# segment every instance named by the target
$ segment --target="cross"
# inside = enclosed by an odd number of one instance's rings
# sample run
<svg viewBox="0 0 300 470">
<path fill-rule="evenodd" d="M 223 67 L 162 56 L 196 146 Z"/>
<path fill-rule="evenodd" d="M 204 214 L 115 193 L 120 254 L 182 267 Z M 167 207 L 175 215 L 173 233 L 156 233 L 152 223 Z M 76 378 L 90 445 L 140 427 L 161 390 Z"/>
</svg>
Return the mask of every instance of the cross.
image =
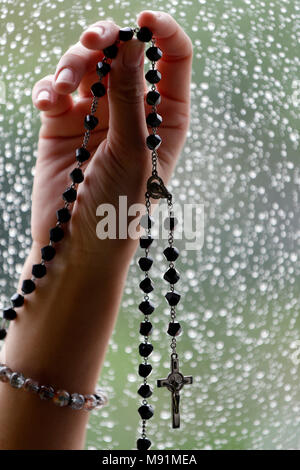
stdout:
<svg viewBox="0 0 300 470">
<path fill-rule="evenodd" d="M 179 360 L 177 354 L 171 354 L 171 371 L 167 378 L 157 380 L 157 387 L 167 387 L 172 394 L 172 428 L 180 428 L 180 416 L 179 407 L 180 397 L 179 393 L 185 384 L 193 384 L 193 376 L 184 376 L 180 373 L 179 368 Z"/>
</svg>

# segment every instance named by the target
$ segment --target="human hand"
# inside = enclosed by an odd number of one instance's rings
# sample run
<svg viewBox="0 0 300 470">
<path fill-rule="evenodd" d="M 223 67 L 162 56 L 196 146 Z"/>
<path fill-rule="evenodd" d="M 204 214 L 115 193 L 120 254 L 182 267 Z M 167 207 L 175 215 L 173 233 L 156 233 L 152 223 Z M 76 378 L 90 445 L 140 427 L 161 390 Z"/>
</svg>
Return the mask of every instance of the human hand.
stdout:
<svg viewBox="0 0 300 470">
<path fill-rule="evenodd" d="M 72 233 L 72 252 L 75 244 L 80 251 L 92 254 L 93 258 L 108 248 L 96 237 L 96 208 L 103 202 L 117 205 L 119 195 L 127 195 L 128 204 L 143 202 L 147 177 L 151 175 L 151 152 L 144 143 L 149 132 L 145 118 L 152 108 L 144 102 L 147 89 L 144 77 L 144 44 L 135 38 L 129 42 L 120 44 L 118 55 L 112 62 L 111 72 L 103 81 L 107 89 L 106 95 L 100 98 L 96 115 L 100 123 L 91 134 L 87 148 L 91 154 L 91 159 L 82 166 L 85 173 L 85 182 L 78 187 L 78 196 L 73 208 L 73 215 L 67 229 Z M 49 229 L 56 224 L 55 212 L 63 205 L 61 194 L 71 182 L 69 175 L 75 165 L 75 149 L 82 146 L 85 129 L 83 123 L 85 115 L 90 113 L 92 95 L 89 87 L 99 79 L 96 73 L 96 65 L 103 57 L 102 49 L 114 43 L 118 38 L 119 26 L 110 21 L 98 21 L 83 33 L 77 43 L 69 48 L 59 61 L 55 74 L 46 76 L 35 84 L 32 94 L 33 103 L 41 112 L 41 124 L 38 146 L 38 156 L 34 180 L 32 218 L 32 234 L 34 242 L 41 246 L 49 243 Z M 163 52 L 163 58 L 156 64 L 163 77 L 156 87 L 161 95 L 161 102 L 158 106 L 158 113 L 162 115 L 163 121 L 158 131 L 163 140 L 159 150 L 158 174 L 167 182 L 176 163 L 185 140 L 189 124 L 190 106 L 190 87 L 192 56 L 193 52 L 191 40 L 171 16 L 164 12 L 143 11 L 138 18 L 138 26 L 148 26 L 156 39 L 156 44 Z M 61 70 L 69 70 L 73 73 L 73 78 L 66 75 L 63 81 L 59 80 Z M 78 89 L 79 98 L 76 102 L 71 94 Z M 130 65 L 126 60 L 130 54 L 133 61 Z"/>
<path fill-rule="evenodd" d="M 85 166 L 85 182 L 79 186 L 71 220 L 67 225 L 65 231 L 70 243 L 63 243 L 63 263 L 55 262 L 48 271 L 46 279 L 41 279 L 37 290 L 24 305 L 10 328 L 2 353 L 4 362 L 41 382 L 56 384 L 68 390 L 80 390 L 87 394 L 95 387 L 115 322 L 125 281 L 128 264 L 121 261 L 129 259 L 135 244 L 123 240 L 126 250 L 121 250 L 120 241 L 98 241 L 96 233 L 96 209 L 103 202 L 117 205 L 119 195 L 128 195 L 128 205 L 144 201 L 146 179 L 151 173 L 151 153 L 145 143 L 148 133 L 145 118 L 151 108 L 145 105 L 144 44 L 134 39 L 125 44 L 121 42 L 117 58 L 113 60 L 111 72 L 104 82 L 108 86 L 107 93 L 99 102 L 99 107 L 96 113 L 99 123 L 91 135 L 88 147 L 92 157 Z M 114 43 L 118 37 L 119 26 L 110 21 L 99 21 L 95 25 L 104 27 L 104 33 L 91 28 L 83 33 L 78 43 L 70 48 L 59 61 L 55 75 L 49 75 L 35 84 L 32 95 L 34 105 L 41 111 L 41 124 L 38 146 L 38 156 L 34 180 L 32 218 L 32 233 L 34 246 L 25 263 L 20 281 L 31 276 L 32 264 L 38 262 L 39 247 L 49 243 L 49 229 L 56 224 L 55 211 L 64 206 L 61 195 L 70 183 L 69 174 L 75 166 L 75 149 L 81 147 L 84 135 L 84 116 L 90 113 L 91 99 L 90 86 L 97 81 L 96 64 L 103 56 L 102 49 Z M 184 142 L 189 124 L 190 103 L 189 97 L 192 57 L 192 46 L 189 38 L 170 15 L 162 12 L 156 13 L 146 11 L 139 14 L 138 25 L 150 28 L 164 56 L 157 64 L 163 78 L 156 86 L 162 97 L 158 110 L 164 120 L 158 132 L 163 141 L 159 149 L 158 174 L 167 182 L 175 165 Z M 74 412 L 64 413 L 42 403 L 30 394 L 15 392 L 2 386 L 0 396 L 0 411 L 1 447 L 7 449 L 74 449 L 83 447 L 88 414 Z M 126 53 L 139 48 L 141 61 L 132 66 L 122 64 Z M 69 83 L 56 81 L 60 69 L 71 68 L 75 79 Z M 79 100 L 75 102 L 70 94 L 78 89 Z M 72 258 L 65 257 L 67 246 L 71 247 Z M 42 91 L 42 99 L 37 98 Z M 48 100 L 45 91 L 51 96 Z"/>
</svg>

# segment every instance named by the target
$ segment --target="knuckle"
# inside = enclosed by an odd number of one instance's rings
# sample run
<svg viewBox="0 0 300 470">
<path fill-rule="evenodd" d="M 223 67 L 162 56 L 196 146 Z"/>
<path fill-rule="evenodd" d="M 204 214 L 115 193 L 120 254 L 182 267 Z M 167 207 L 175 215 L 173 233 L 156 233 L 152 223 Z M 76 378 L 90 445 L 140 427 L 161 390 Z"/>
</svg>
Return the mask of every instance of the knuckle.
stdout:
<svg viewBox="0 0 300 470">
<path fill-rule="evenodd" d="M 81 62 L 84 57 L 85 57 L 86 53 L 86 51 L 83 47 L 80 41 L 77 42 L 77 43 L 70 46 L 63 55 L 59 61 L 57 66 L 57 70 L 58 70 L 63 66 L 70 63 L 71 66 L 74 62 L 78 64 L 78 58 Z"/>
<path fill-rule="evenodd" d="M 158 13 L 158 18 L 159 18 L 173 22 L 175 22 L 175 20 L 173 16 L 169 13 L 165 11 L 160 11 L 156 12 Z"/>
<path fill-rule="evenodd" d="M 96 26 L 103 26 L 104 28 L 107 27 L 116 27 L 116 25 L 114 21 L 110 20 L 101 20 L 95 23 Z"/>
<path fill-rule="evenodd" d="M 178 49 L 180 52 L 180 56 L 185 59 L 187 58 L 191 58 L 193 55 L 193 44 L 190 38 L 187 34 L 186 32 L 181 29 L 177 29 L 177 37 Z"/>
<path fill-rule="evenodd" d="M 185 33 L 186 40 L 186 44 L 187 54 L 189 56 L 193 56 L 193 44 L 191 38 Z"/>
<path fill-rule="evenodd" d="M 86 52 L 83 48 L 81 43 L 73 45 L 66 51 L 66 52 L 62 58 L 62 59 L 67 60 L 69 60 L 75 58 L 76 60 L 81 59 L 85 56 L 85 52 Z"/>
<path fill-rule="evenodd" d="M 129 104 L 136 104 L 140 103 L 144 101 L 144 83 L 137 83 L 133 84 L 132 82 L 123 81 L 116 87 L 108 87 L 107 92 L 109 96 L 113 99 L 117 99 L 119 101 Z"/>
<path fill-rule="evenodd" d="M 186 132 L 188 130 L 190 122 L 190 117 L 189 113 L 183 112 L 179 112 L 176 118 L 176 122 L 175 127 L 176 125 L 177 130 Z"/>
<path fill-rule="evenodd" d="M 68 52 L 64 58 L 64 64 L 65 66 L 69 64 L 71 66 L 75 64 L 75 65 L 84 58 L 84 54 L 80 51 L 74 49 L 73 51 Z"/>
<path fill-rule="evenodd" d="M 82 47 L 81 46 L 81 44 L 79 40 L 77 43 L 71 45 L 66 51 L 64 55 L 64 56 L 71 52 L 78 50 L 78 48 Z"/>
</svg>

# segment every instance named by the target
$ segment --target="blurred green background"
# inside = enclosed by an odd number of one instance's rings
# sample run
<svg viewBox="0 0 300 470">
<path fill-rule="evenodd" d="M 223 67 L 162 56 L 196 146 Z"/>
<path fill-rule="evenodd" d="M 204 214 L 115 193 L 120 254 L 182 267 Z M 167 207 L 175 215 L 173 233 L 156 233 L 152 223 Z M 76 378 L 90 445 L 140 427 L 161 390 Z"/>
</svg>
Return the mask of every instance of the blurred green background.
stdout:
<svg viewBox="0 0 300 470">
<path fill-rule="evenodd" d="M 182 400 L 182 426 L 179 431 L 170 429 L 170 397 L 166 390 L 156 390 L 152 402 L 155 406 L 155 416 L 148 426 L 154 449 L 300 449 L 300 404 L 299 367 L 293 355 L 299 348 L 299 151 L 299 115 L 300 89 L 296 15 L 300 7 L 297 1 L 220 0 L 152 1 L 27 1 L 10 2 L 1 1 L 0 40 L 0 126 L 1 136 L 0 159 L 0 258 L 1 308 L 5 305 L 14 289 L 30 244 L 30 200 L 39 126 L 39 114 L 31 103 L 31 90 L 36 81 L 54 71 L 59 58 L 69 46 L 77 41 L 83 29 L 99 19 L 111 19 L 120 25 L 135 25 L 136 14 L 145 9 L 168 11 L 191 37 L 194 45 L 193 76 L 191 86 L 191 124 L 185 147 L 170 186 L 178 203 L 203 203 L 205 210 L 205 236 L 203 248 L 197 251 L 186 251 L 183 240 L 177 243 L 181 256 L 178 266 L 181 273 L 180 291 L 185 295 L 177 313 L 185 329 L 178 346 L 183 372 L 194 376 L 194 386 L 185 388 Z M 134 449 L 139 421 L 136 410 L 139 402 L 136 392 L 139 384 L 137 369 L 139 359 L 137 351 L 140 316 L 137 307 L 141 297 L 138 285 L 141 275 L 134 258 L 132 263 L 117 324 L 100 379 L 111 397 L 109 406 L 91 416 L 86 443 L 86 449 Z M 166 285 L 159 282 L 164 243 L 160 241 L 154 245 L 156 265 L 153 275 L 157 288 L 153 297 L 158 307 L 153 320 L 155 324 L 152 383 L 167 373 L 169 365 L 168 339 L 165 333 L 169 311 L 163 297 Z"/>
</svg>

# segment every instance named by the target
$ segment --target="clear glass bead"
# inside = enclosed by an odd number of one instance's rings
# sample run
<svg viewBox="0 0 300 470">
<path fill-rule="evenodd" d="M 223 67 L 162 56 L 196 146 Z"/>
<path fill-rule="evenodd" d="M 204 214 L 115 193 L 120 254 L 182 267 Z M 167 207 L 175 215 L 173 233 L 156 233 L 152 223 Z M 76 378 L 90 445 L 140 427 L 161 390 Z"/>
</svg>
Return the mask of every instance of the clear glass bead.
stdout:
<svg viewBox="0 0 300 470">
<path fill-rule="evenodd" d="M 63 407 L 68 405 L 70 399 L 70 395 L 67 391 L 63 390 L 58 390 L 54 395 L 53 400 L 54 404 L 60 407 Z"/>
<path fill-rule="evenodd" d="M 94 409 L 97 405 L 97 400 L 95 396 L 96 395 L 85 395 L 84 398 L 85 398 L 84 409 L 88 411 L 90 411 Z"/>
<path fill-rule="evenodd" d="M 4 382 L 8 382 L 10 379 L 12 373 L 13 373 L 11 369 L 6 366 L 2 366 L 0 369 L 0 381 Z"/>
<path fill-rule="evenodd" d="M 102 389 L 98 388 L 96 391 L 95 395 L 97 400 L 97 407 L 103 406 L 107 405 L 108 401 L 108 399 L 106 394 Z"/>
<path fill-rule="evenodd" d="M 22 388 L 25 382 L 25 378 L 21 373 L 15 372 L 11 374 L 10 380 L 10 384 L 15 388 Z"/>
<path fill-rule="evenodd" d="M 39 386 L 38 382 L 30 378 L 27 378 L 25 381 L 24 386 L 24 390 L 35 393 L 38 393 L 39 391 Z"/>
<path fill-rule="evenodd" d="M 76 393 L 75 393 L 71 395 L 71 400 L 70 405 L 72 409 L 74 409 L 79 410 L 83 408 L 85 400 L 83 395 Z"/>
<path fill-rule="evenodd" d="M 42 400 L 50 400 L 52 399 L 54 395 L 54 391 L 53 387 L 45 385 L 42 385 L 39 390 L 39 395 Z"/>
</svg>

